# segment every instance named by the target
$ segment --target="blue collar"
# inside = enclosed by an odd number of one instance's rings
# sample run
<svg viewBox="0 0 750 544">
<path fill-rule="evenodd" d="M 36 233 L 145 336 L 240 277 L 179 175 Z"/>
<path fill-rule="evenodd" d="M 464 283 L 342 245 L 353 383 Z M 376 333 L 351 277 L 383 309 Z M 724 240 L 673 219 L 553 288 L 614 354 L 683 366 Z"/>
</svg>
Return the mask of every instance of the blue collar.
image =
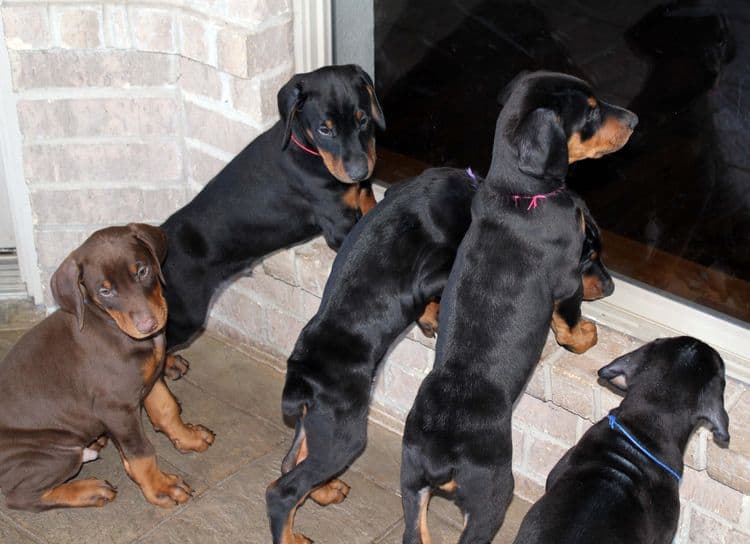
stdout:
<svg viewBox="0 0 750 544">
<path fill-rule="evenodd" d="M 615 429 L 621 433 L 637 448 L 650 459 L 673 476 L 674 476 L 679 483 L 681 480 L 681 476 L 666 464 L 651 453 L 624 427 L 619 423 L 613 414 L 607 415 L 610 429 Z"/>
</svg>

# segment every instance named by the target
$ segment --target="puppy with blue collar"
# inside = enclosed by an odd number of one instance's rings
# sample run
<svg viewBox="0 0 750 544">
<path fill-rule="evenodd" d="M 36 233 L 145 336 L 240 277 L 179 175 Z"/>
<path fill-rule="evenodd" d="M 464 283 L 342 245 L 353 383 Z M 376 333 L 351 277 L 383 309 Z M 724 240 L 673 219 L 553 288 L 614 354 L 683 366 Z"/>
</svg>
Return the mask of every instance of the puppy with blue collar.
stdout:
<svg viewBox="0 0 750 544">
<path fill-rule="evenodd" d="M 679 518 L 679 486 L 683 471 L 683 456 L 689 438 L 698 423 L 707 422 L 717 442 L 725 445 L 729 442 L 728 416 L 723 403 L 725 383 L 724 362 L 716 351 L 701 341 L 690 337 L 657 339 L 599 369 L 599 376 L 626 392 L 623 402 L 584 434 L 580 441 L 563 456 L 548 476 L 545 495 L 526 514 L 514 544 L 554 543 L 559 544 L 670 544 L 674 538 Z"/>
</svg>

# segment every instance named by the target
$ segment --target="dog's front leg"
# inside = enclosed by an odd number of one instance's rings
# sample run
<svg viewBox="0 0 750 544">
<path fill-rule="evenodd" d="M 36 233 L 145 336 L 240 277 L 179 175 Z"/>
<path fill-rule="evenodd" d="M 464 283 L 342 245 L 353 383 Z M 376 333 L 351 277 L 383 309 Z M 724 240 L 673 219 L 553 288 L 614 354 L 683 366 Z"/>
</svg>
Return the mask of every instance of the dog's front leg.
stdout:
<svg viewBox="0 0 750 544">
<path fill-rule="evenodd" d="M 215 436 L 213 432 L 202 425 L 187 424 L 183 422 L 180 416 L 181 408 L 161 377 L 154 384 L 150 392 L 144 399 L 143 403 L 149 418 L 154 426 L 155 430 L 165 433 L 180 452 L 203 452 L 214 442 Z"/>
<path fill-rule="evenodd" d="M 592 322 L 582 319 L 581 312 L 581 305 L 583 294 L 583 288 L 579 280 L 578 288 L 572 296 L 556 303 L 554 307 L 551 323 L 551 327 L 559 344 L 570 351 L 579 354 L 583 353 L 595 345 L 598 339 L 596 325 Z"/>
<path fill-rule="evenodd" d="M 189 485 L 184 482 L 180 476 L 162 472 L 158 467 L 154 448 L 145 435 L 142 427 L 140 415 L 140 405 L 121 410 L 109 417 L 107 423 L 108 431 L 120 452 L 124 467 L 130 478 L 137 484 L 148 501 L 161 507 L 169 507 L 186 502 L 193 492 Z"/>
</svg>

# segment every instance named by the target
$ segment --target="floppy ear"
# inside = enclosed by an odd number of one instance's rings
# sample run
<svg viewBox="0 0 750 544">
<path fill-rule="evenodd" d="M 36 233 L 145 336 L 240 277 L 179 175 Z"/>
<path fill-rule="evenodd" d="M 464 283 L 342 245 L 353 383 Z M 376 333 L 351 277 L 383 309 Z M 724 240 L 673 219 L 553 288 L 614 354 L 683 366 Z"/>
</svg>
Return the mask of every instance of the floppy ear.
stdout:
<svg viewBox="0 0 750 544">
<path fill-rule="evenodd" d="M 51 277 L 50 284 L 53 296 L 56 301 L 62 310 L 75 316 L 78 322 L 79 330 L 82 330 L 84 318 L 84 300 L 80 285 L 81 279 L 81 270 L 79 265 L 71 254 L 65 259 Z"/>
<path fill-rule="evenodd" d="M 517 150 L 519 170 L 534 177 L 542 178 L 563 179 L 567 173 L 568 165 L 568 159 L 567 140 L 558 116 L 554 111 L 546 108 L 537 108 L 528 114 L 521 122 L 515 132 L 513 140 Z"/>
<path fill-rule="evenodd" d="M 383 113 L 379 101 L 375 92 L 373 81 L 364 69 L 359 66 L 355 66 L 357 71 L 365 86 L 370 98 L 371 116 L 375 122 L 377 127 L 382 131 L 386 131 L 386 125 Z"/>
<path fill-rule="evenodd" d="M 708 407 L 699 414 L 699 418 L 708 422 L 711 427 L 714 439 L 717 443 L 725 445 L 729 443 L 730 438 L 729 431 L 729 417 L 723 405 L 723 398 L 712 400 L 712 406 Z"/>
<path fill-rule="evenodd" d="M 166 256 L 168 244 L 166 235 L 162 229 L 147 224 L 139 223 L 131 223 L 127 225 L 137 239 L 146 246 L 157 264 L 157 271 L 158 277 L 162 284 L 166 284 L 162 273 L 161 264 Z"/>
<path fill-rule="evenodd" d="M 630 382 L 637 372 L 640 366 L 643 357 L 643 353 L 648 344 L 636 350 L 621 356 L 617 358 L 607 365 L 598 370 L 598 374 L 600 378 L 607 380 L 613 385 L 621 390 L 626 391 Z"/>
<path fill-rule="evenodd" d="M 285 126 L 281 149 L 284 150 L 288 146 L 291 135 L 293 118 L 302 107 L 306 98 L 303 92 L 304 82 L 302 78 L 303 74 L 297 74 L 287 83 L 281 88 L 277 95 L 278 106 L 281 119 Z"/>
</svg>

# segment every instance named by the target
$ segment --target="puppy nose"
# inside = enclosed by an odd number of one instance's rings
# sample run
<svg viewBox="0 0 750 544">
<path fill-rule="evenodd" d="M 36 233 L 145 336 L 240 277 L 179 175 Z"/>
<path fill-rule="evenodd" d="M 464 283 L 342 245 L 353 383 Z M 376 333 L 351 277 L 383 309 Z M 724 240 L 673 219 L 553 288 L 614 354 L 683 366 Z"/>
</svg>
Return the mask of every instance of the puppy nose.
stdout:
<svg viewBox="0 0 750 544">
<path fill-rule="evenodd" d="M 629 129 L 633 130 L 637 125 L 639 121 L 638 115 L 632 112 L 628 112 L 629 114 L 626 120 L 626 123 Z"/>
<path fill-rule="evenodd" d="M 350 160 L 346 165 L 346 169 L 347 173 L 352 180 L 356 182 L 365 180 L 368 177 L 369 171 L 366 155 L 360 158 Z"/>
<path fill-rule="evenodd" d="M 156 329 L 157 325 L 156 319 L 150 316 L 145 317 L 140 317 L 135 319 L 134 323 L 139 332 L 143 334 L 147 334 L 152 332 Z"/>
<path fill-rule="evenodd" d="M 607 278 L 603 283 L 602 281 L 602 294 L 604 297 L 609 296 L 614 292 L 614 283 L 612 279 L 611 278 Z"/>
</svg>

